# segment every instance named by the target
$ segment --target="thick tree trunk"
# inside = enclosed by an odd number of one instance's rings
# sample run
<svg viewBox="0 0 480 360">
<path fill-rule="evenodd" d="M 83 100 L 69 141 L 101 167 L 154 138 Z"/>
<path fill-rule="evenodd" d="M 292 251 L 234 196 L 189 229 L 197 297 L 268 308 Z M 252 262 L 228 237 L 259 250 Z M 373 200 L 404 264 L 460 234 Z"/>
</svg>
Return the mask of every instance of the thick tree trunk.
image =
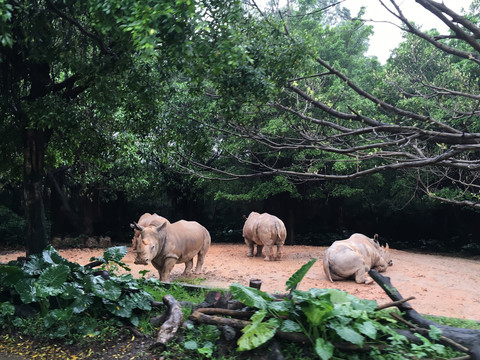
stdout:
<svg viewBox="0 0 480 360">
<path fill-rule="evenodd" d="M 31 254 L 39 253 L 44 249 L 47 244 L 47 238 L 45 213 L 43 199 L 43 188 L 44 160 L 46 141 L 45 133 L 41 130 L 27 129 L 23 133 L 24 155 L 24 200 L 25 214 L 27 226 L 26 243 L 26 253 L 28 257 Z"/>
</svg>

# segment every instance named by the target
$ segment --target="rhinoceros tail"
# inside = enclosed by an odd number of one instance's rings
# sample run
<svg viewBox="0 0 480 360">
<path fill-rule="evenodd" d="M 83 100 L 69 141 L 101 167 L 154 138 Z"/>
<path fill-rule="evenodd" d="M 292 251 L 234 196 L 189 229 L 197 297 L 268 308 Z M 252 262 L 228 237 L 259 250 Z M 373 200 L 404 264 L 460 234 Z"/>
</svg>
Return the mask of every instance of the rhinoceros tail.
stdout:
<svg viewBox="0 0 480 360">
<path fill-rule="evenodd" d="M 328 279 L 332 282 L 333 282 L 330 271 L 330 267 L 328 259 L 328 249 L 327 249 L 324 254 L 323 265 L 324 271 Z"/>
<path fill-rule="evenodd" d="M 275 244 L 279 245 L 283 245 L 285 243 L 286 237 L 286 231 L 285 227 L 282 222 L 277 221 L 276 223 L 275 221 L 275 226 L 277 238 L 276 239 Z"/>
</svg>

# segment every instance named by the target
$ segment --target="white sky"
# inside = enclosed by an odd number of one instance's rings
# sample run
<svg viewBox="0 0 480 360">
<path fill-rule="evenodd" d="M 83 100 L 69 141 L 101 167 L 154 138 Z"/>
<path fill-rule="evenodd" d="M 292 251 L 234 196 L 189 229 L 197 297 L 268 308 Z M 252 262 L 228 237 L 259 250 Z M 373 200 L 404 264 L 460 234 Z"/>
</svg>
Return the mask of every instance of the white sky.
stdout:
<svg viewBox="0 0 480 360">
<path fill-rule="evenodd" d="M 375 33 L 370 39 L 370 48 L 367 54 L 377 56 L 380 62 L 385 63 L 387 58 L 389 57 L 390 51 L 394 49 L 402 39 L 402 33 L 398 28 L 391 24 L 385 23 L 385 21 L 400 23 L 380 4 L 379 0 L 346 0 L 339 5 L 350 9 L 352 16 L 356 16 L 359 10 L 362 5 L 366 7 L 366 14 L 362 17 L 365 19 L 371 19 L 380 22 L 368 23 L 374 26 Z M 397 3 L 401 8 L 405 16 L 419 25 L 421 25 L 423 30 L 428 30 L 432 28 L 437 28 L 441 33 L 446 33 L 446 28 L 435 15 L 427 11 L 413 0 L 397 0 Z M 456 12 L 460 14 L 463 7 L 468 10 L 471 0 L 436 0 L 442 2 Z M 391 6 L 390 1 L 386 0 L 383 3 Z"/>
</svg>

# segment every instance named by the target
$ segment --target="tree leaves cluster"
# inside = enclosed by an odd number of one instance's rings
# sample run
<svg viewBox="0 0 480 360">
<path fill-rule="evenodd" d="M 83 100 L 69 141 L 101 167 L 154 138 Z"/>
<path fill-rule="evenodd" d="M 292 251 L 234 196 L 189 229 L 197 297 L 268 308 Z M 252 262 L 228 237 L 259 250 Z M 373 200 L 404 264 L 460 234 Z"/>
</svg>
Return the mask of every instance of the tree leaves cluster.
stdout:
<svg viewBox="0 0 480 360">
<path fill-rule="evenodd" d="M 56 250 L 49 246 L 40 254 L 32 255 L 27 262 L 14 261 L 0 267 L 0 326 L 12 326 L 22 328 L 28 325 L 32 314 L 38 315 L 42 320 L 43 324 L 42 328 L 53 338 L 71 337 L 75 335 L 86 336 L 95 332 L 98 324 L 94 319 L 104 315 L 135 326 L 139 324 L 140 317 L 144 311 L 151 311 L 152 296 L 140 287 L 138 281 L 130 274 L 115 276 L 103 276 L 103 272 L 71 262 L 60 256 Z M 96 260 L 105 265 L 124 265 L 121 260 L 126 255 L 126 247 L 113 247 L 105 250 L 103 258 Z M 76 322 L 83 326 L 75 326 Z M 87 321 L 90 315 L 92 321 Z"/>
</svg>

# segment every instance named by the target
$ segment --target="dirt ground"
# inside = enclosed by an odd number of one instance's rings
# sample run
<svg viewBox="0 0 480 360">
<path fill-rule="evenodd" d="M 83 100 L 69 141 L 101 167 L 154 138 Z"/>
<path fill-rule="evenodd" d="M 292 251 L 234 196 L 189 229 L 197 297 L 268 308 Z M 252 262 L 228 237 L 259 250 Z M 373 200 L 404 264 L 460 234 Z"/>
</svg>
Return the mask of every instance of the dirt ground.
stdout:
<svg viewBox="0 0 480 360">
<path fill-rule="evenodd" d="M 392 283 L 404 297 L 416 297 L 409 302 L 419 313 L 426 314 L 475 320 L 480 321 L 480 257 L 472 258 L 464 258 L 436 255 L 429 255 L 391 249 L 393 266 L 388 269 L 385 275 L 390 277 Z M 344 290 L 360 298 L 376 300 L 380 305 L 391 301 L 376 283 L 369 285 L 360 285 L 352 281 L 331 282 L 327 280 L 323 270 L 322 261 L 325 247 L 303 246 L 284 246 L 284 258 L 280 261 L 268 262 L 260 258 L 250 258 L 246 257 L 247 249 L 246 244 L 212 244 L 205 261 L 204 267 L 201 274 L 187 276 L 192 277 L 196 276 L 206 279 L 202 282 L 203 286 L 227 288 L 231 284 L 236 282 L 245 285 L 249 284 L 250 279 L 258 279 L 262 281 L 261 290 L 273 293 L 284 293 L 286 282 L 292 274 L 311 259 L 319 258 L 298 287 L 303 291 L 312 288 L 336 288 Z M 69 249 L 59 251 L 61 255 L 71 261 L 86 265 L 92 256 L 102 256 L 104 249 Z M 124 261 L 130 267 L 134 277 L 141 276 L 138 271 L 151 270 L 146 276 L 159 276 L 152 265 L 134 265 L 134 254 L 130 246 Z M 184 264 L 177 264 L 172 271 L 170 281 L 177 281 L 183 278 Z M 25 254 L 21 252 L 2 252 L 0 256 L 0 263 L 9 261 Z"/>
</svg>

